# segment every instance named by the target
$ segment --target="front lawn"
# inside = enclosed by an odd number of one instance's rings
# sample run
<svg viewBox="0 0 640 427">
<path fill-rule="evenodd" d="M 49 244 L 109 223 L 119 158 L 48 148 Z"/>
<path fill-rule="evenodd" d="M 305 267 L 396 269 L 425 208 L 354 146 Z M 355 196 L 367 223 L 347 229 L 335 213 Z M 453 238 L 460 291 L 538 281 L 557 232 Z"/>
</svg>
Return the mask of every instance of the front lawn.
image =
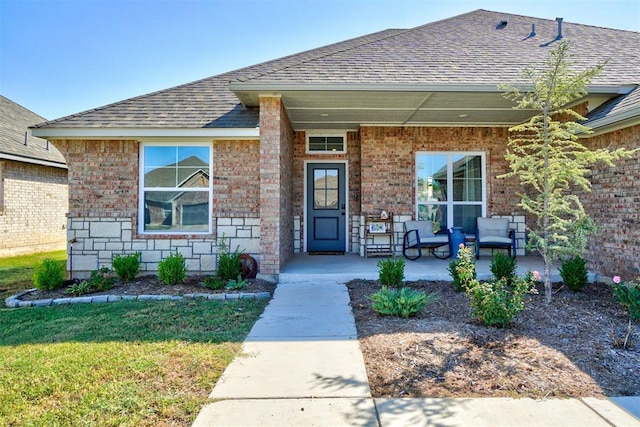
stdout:
<svg viewBox="0 0 640 427">
<path fill-rule="evenodd" d="M 65 250 L 59 251 L 0 258 L 0 298 L 2 300 L 23 290 L 33 288 L 32 278 L 34 273 L 34 268 L 45 258 L 52 258 L 66 265 L 67 255 Z"/>
<path fill-rule="evenodd" d="M 81 425 L 126 426 L 189 425 L 195 418 L 220 375 L 240 349 L 242 341 L 265 307 L 267 300 L 239 300 L 234 302 L 192 301 L 128 301 L 105 304 L 84 304 L 23 309 L 0 309 L 0 425 Z"/>
</svg>

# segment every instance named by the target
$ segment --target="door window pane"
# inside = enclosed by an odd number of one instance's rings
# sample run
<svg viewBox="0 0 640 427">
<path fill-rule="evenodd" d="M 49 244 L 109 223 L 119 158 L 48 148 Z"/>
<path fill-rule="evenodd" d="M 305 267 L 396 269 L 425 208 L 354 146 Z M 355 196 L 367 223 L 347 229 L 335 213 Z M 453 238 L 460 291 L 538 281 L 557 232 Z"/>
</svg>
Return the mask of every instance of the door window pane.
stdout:
<svg viewBox="0 0 640 427">
<path fill-rule="evenodd" d="M 338 175 L 338 169 L 314 169 L 313 195 L 314 199 L 313 204 L 314 209 L 338 209 L 338 188 L 339 184 Z"/>
</svg>

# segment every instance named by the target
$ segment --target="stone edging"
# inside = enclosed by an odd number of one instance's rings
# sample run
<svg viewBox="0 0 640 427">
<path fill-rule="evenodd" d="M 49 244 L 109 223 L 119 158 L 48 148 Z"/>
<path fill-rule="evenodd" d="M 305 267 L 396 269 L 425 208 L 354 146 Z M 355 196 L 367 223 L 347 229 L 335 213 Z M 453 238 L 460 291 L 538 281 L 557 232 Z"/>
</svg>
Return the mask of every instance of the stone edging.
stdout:
<svg viewBox="0 0 640 427">
<path fill-rule="evenodd" d="M 97 303 L 114 302 L 124 300 L 172 300 L 195 299 L 218 300 L 257 299 L 266 299 L 271 298 L 271 292 L 247 293 L 237 293 L 233 294 L 221 293 L 197 293 L 185 294 L 181 296 L 165 295 L 109 295 L 91 296 L 47 299 L 28 301 L 23 301 L 18 298 L 35 291 L 37 289 L 30 289 L 5 299 L 5 305 L 10 308 L 29 307 L 41 307 L 55 305 L 62 305 L 86 303 Z"/>
</svg>

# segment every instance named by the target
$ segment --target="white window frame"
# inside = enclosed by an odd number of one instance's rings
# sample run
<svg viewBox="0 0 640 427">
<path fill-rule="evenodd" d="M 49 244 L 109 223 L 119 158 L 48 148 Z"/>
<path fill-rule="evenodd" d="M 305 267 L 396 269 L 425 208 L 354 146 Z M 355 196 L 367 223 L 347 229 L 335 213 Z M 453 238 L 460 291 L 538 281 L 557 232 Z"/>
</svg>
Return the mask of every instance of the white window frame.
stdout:
<svg viewBox="0 0 640 427">
<path fill-rule="evenodd" d="M 178 142 L 148 142 L 140 141 L 140 156 L 138 181 L 139 185 L 138 222 L 138 234 L 143 235 L 205 235 L 212 234 L 213 224 L 213 144 L 210 142 L 184 141 Z M 209 202 L 208 221 L 208 226 L 207 231 L 179 230 L 158 230 L 144 231 L 145 212 L 144 205 L 144 195 L 145 191 L 172 191 L 174 187 L 153 187 L 145 188 L 144 183 L 145 151 L 145 147 L 163 147 L 196 146 L 209 148 L 209 173 L 208 198 Z M 204 188 L 195 188 L 193 189 L 183 189 L 186 191 L 205 191 Z"/>
<path fill-rule="evenodd" d="M 312 155 L 331 154 L 347 154 L 347 131 L 341 131 L 327 130 L 323 131 L 319 130 L 307 130 L 306 133 L 306 154 Z M 310 150 L 309 143 L 310 137 L 341 137 L 343 140 L 343 150 L 340 151 L 324 150 L 319 151 L 315 150 Z"/>
<path fill-rule="evenodd" d="M 454 206 L 468 205 L 475 206 L 481 204 L 481 213 L 482 217 L 487 217 L 487 180 L 486 153 L 481 151 L 417 151 L 415 154 L 415 179 L 414 183 L 415 187 L 415 218 L 419 219 L 419 204 L 426 204 L 443 205 L 447 207 L 447 226 L 449 229 L 454 226 Z M 418 160 L 420 156 L 431 156 L 447 156 L 447 194 L 452 196 L 446 201 L 442 202 L 428 202 L 430 203 L 419 202 L 418 185 Z M 482 186 L 482 202 L 472 201 L 453 201 L 453 156 L 480 156 L 481 160 Z"/>
</svg>

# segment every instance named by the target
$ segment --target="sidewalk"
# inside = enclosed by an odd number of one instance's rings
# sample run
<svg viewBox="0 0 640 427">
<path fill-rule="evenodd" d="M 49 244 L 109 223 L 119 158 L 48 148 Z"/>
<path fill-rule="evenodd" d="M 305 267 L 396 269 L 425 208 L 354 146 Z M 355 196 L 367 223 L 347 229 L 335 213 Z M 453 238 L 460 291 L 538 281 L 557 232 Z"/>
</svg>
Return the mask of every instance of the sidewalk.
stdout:
<svg viewBox="0 0 640 427">
<path fill-rule="evenodd" d="M 477 399 L 372 399 L 363 359 L 360 350 L 346 286 L 332 281 L 286 282 L 278 284 L 274 297 L 246 339 L 243 348 L 244 356 L 237 357 L 227 368 L 209 396 L 216 401 L 203 408 L 194 423 L 193 427 L 216 426 L 441 426 L 563 426 L 569 425 L 592 426 L 640 426 L 640 420 L 609 400 L 587 399 L 546 400 L 489 398 Z M 640 411 L 640 397 L 621 399 L 619 403 Z"/>
</svg>

